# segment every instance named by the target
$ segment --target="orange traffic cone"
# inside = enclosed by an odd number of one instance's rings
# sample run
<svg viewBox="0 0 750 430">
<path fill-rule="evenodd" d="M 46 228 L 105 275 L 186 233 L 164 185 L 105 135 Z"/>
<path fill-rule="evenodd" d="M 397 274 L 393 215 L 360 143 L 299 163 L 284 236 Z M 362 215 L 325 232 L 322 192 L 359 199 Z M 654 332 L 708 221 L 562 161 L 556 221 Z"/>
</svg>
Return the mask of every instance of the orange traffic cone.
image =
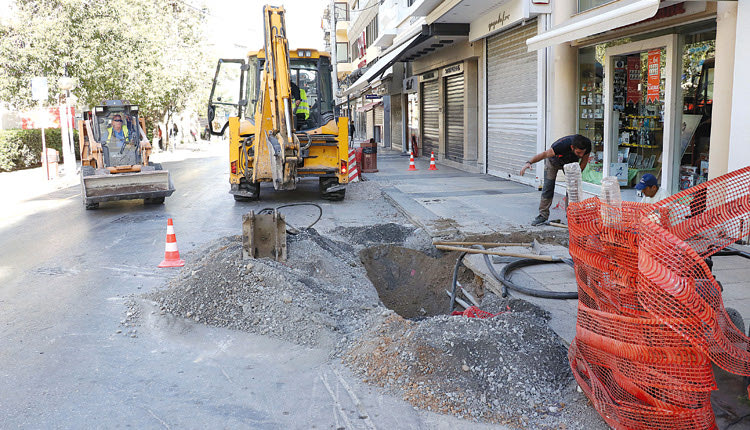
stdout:
<svg viewBox="0 0 750 430">
<path fill-rule="evenodd" d="M 410 155 L 410 162 L 409 166 L 408 171 L 414 171 L 418 170 L 415 166 L 413 151 Z"/>
<path fill-rule="evenodd" d="M 168 220 L 164 260 L 158 265 L 159 268 L 172 267 L 181 267 L 185 264 L 184 260 L 180 259 L 179 252 L 177 246 L 175 233 L 174 232 L 173 221 L 170 217 Z"/>
<path fill-rule="evenodd" d="M 429 169 L 427 170 L 438 170 L 435 163 L 434 153 L 432 152 L 431 151 L 431 156 Z"/>
</svg>

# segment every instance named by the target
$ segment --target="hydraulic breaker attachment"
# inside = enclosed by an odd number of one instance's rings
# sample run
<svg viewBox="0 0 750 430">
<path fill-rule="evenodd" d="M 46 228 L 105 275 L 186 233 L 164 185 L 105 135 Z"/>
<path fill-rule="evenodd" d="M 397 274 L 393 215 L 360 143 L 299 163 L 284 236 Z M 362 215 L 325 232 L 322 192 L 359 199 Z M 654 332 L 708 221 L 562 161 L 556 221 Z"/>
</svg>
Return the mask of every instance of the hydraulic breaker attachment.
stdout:
<svg viewBox="0 0 750 430">
<path fill-rule="evenodd" d="M 272 214 L 257 214 L 253 211 L 243 215 L 242 231 L 243 247 L 243 259 L 254 258 L 272 258 L 278 261 L 285 261 L 287 257 L 286 228 L 285 220 L 283 215 L 274 210 Z"/>
</svg>

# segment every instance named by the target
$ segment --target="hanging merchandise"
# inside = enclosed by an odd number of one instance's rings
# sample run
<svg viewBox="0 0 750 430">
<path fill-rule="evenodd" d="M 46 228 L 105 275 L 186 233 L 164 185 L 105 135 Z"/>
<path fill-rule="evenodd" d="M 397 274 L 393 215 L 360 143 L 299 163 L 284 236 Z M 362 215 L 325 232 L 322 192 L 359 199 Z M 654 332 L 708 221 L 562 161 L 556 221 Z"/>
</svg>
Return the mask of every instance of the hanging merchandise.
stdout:
<svg viewBox="0 0 750 430">
<path fill-rule="evenodd" d="M 627 98 L 626 103 L 638 104 L 641 99 L 641 66 L 640 55 L 632 55 L 627 57 Z"/>
<path fill-rule="evenodd" d="M 660 74 L 661 64 L 661 49 L 657 49 L 648 52 L 648 73 L 647 96 L 647 103 L 658 102 L 660 97 L 660 84 L 661 78 Z"/>
</svg>

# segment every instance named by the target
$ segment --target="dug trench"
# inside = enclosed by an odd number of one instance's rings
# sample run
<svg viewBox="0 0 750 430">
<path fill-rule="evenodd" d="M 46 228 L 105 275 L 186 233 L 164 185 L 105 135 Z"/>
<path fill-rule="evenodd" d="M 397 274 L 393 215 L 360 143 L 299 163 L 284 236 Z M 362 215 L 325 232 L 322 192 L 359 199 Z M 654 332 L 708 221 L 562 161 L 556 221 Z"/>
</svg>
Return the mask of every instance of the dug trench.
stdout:
<svg viewBox="0 0 750 430">
<path fill-rule="evenodd" d="M 204 324 L 271 336 L 311 348 L 329 350 L 330 360 L 341 360 L 361 379 L 399 396 L 416 407 L 479 422 L 502 423 L 518 428 L 597 428 L 607 428 L 582 394 L 578 393 L 568 365 L 566 346 L 548 326 L 548 313 L 520 299 L 504 299 L 483 290 L 481 281 L 465 268 L 460 271 L 458 281 L 475 294 L 484 310 L 498 315 L 485 319 L 449 315 L 449 297 L 445 292 L 450 286 L 457 253 L 444 254 L 435 250 L 425 232 L 410 226 L 387 224 L 367 228 L 337 229 L 323 236 L 311 228 L 288 238 L 288 260 L 284 263 L 266 259 L 242 260 L 240 236 L 223 237 L 185 259 L 189 262 L 163 289 L 144 296 L 161 312 Z M 137 317 L 139 311 L 130 309 L 129 314 Z"/>
</svg>

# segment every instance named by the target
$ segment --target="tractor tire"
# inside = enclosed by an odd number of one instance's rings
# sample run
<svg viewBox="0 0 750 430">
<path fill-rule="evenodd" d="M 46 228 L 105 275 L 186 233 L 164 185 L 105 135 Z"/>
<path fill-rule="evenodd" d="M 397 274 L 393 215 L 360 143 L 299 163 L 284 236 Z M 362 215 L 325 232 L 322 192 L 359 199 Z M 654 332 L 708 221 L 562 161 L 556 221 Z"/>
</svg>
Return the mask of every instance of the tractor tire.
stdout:
<svg viewBox="0 0 750 430">
<path fill-rule="evenodd" d="M 259 200 L 260 194 L 260 182 L 250 182 L 241 180 L 239 187 L 241 191 L 248 192 L 252 193 L 255 196 L 251 197 L 238 195 L 234 195 L 235 201 L 240 202 L 256 201 Z"/>
<path fill-rule="evenodd" d="M 165 199 L 165 197 L 156 197 L 154 198 L 145 198 L 144 200 L 144 204 L 153 205 L 159 205 L 164 203 Z"/>
<path fill-rule="evenodd" d="M 321 198 L 325 200 L 334 201 L 340 201 L 344 199 L 346 190 L 347 189 L 343 189 L 331 192 L 327 192 L 325 191 L 328 187 L 333 186 L 338 184 L 338 180 L 335 178 L 320 178 L 319 183 Z"/>
</svg>

